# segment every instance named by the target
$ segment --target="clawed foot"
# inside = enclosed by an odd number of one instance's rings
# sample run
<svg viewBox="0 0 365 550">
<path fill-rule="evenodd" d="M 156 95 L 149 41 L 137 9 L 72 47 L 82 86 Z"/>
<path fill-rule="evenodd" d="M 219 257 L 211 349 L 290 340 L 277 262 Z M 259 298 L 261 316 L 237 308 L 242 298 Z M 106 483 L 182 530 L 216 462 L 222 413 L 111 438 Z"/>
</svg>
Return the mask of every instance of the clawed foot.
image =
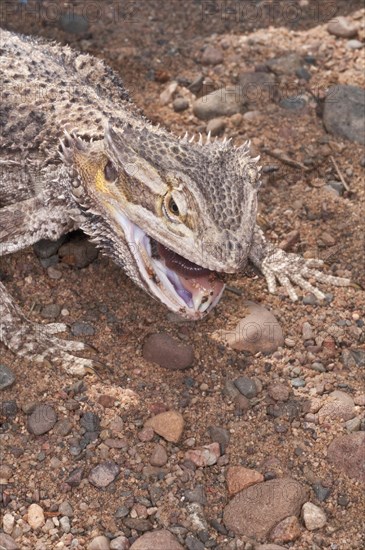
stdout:
<svg viewBox="0 0 365 550">
<path fill-rule="evenodd" d="M 62 323 L 53 323 L 46 325 L 27 322 L 22 323 L 18 330 L 12 329 L 11 334 L 8 338 L 4 338 L 9 348 L 15 353 L 36 362 L 42 362 L 46 360 L 60 364 L 66 372 L 72 375 L 81 377 L 88 373 L 98 374 L 98 370 L 104 368 L 103 364 L 93 359 L 77 357 L 74 353 L 96 349 L 91 346 L 77 341 L 63 340 L 54 336 L 55 334 L 66 331 L 67 326 Z"/>
<path fill-rule="evenodd" d="M 287 253 L 277 248 L 273 253 L 268 256 L 262 263 L 261 270 L 266 279 L 270 293 L 276 293 L 277 281 L 284 287 L 292 301 L 298 301 L 298 296 L 292 284 L 292 282 L 308 293 L 312 293 L 317 299 L 323 300 L 326 295 L 306 279 L 312 278 L 321 283 L 337 286 L 350 286 L 350 279 L 332 276 L 319 271 L 317 268 L 322 266 L 324 262 L 322 260 L 312 259 L 306 260 L 295 254 Z"/>
</svg>

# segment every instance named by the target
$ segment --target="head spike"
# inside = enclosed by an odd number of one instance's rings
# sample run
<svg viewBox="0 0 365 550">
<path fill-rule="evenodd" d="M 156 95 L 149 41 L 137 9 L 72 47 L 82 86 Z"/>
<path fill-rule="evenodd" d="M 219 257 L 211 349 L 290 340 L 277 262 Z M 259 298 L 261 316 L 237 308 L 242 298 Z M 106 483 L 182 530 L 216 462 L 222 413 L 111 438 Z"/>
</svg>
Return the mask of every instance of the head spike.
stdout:
<svg viewBox="0 0 365 550">
<path fill-rule="evenodd" d="M 203 144 L 203 138 L 201 133 L 199 133 L 199 141 L 198 143 L 201 147 Z"/>
<path fill-rule="evenodd" d="M 195 136 L 194 135 L 190 138 L 189 143 L 193 143 L 195 139 Z"/>
<path fill-rule="evenodd" d="M 209 131 L 207 135 L 207 137 L 206 144 L 210 144 L 211 142 L 211 131 Z"/>
</svg>

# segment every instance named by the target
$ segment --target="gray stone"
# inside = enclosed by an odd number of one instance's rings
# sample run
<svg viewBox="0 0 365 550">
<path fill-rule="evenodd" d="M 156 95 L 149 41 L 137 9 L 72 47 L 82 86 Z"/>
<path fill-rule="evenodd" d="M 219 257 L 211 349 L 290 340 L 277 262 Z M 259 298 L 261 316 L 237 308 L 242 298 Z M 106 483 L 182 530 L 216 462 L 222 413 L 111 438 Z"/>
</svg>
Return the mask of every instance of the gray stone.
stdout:
<svg viewBox="0 0 365 550">
<path fill-rule="evenodd" d="M 63 501 L 60 505 L 58 510 L 62 515 L 63 516 L 73 517 L 74 513 L 73 509 L 71 505 L 68 501 Z"/>
<path fill-rule="evenodd" d="M 98 256 L 99 252 L 95 245 L 84 236 L 76 235 L 72 237 L 72 239 L 61 246 L 58 252 L 60 258 L 62 262 L 73 267 L 80 268 L 84 268 L 91 264 Z"/>
<path fill-rule="evenodd" d="M 237 388 L 240 392 L 240 393 L 249 399 L 250 399 L 256 396 L 258 392 L 256 384 L 254 380 L 248 377 L 242 376 L 233 381 L 235 382 L 234 383 Z"/>
<path fill-rule="evenodd" d="M 212 137 L 214 137 L 220 135 L 224 132 L 226 125 L 226 123 L 224 119 L 220 118 L 214 118 L 209 121 L 207 125 L 206 130 L 207 134 L 210 133 Z"/>
<path fill-rule="evenodd" d="M 95 334 L 95 330 L 93 326 L 88 323 L 81 321 L 77 321 L 71 325 L 71 333 L 76 337 L 92 336 Z"/>
<path fill-rule="evenodd" d="M 217 65 L 223 62 L 223 55 L 222 50 L 211 45 L 208 45 L 205 49 L 203 53 L 201 61 L 203 65 Z"/>
<path fill-rule="evenodd" d="M 295 74 L 297 70 L 301 68 L 303 64 L 303 60 L 301 56 L 294 52 L 291 52 L 283 56 L 276 57 L 271 59 L 266 62 L 267 67 L 274 73 L 277 75 L 291 75 Z"/>
<path fill-rule="evenodd" d="M 246 99 L 243 94 L 241 86 L 237 85 L 238 86 L 228 86 L 215 91 L 196 100 L 193 105 L 193 111 L 196 117 L 202 120 L 208 120 L 223 116 L 231 116 L 237 113 L 243 112 L 244 106 L 246 103 Z"/>
<path fill-rule="evenodd" d="M 29 432 L 37 436 L 42 435 L 48 432 L 53 428 L 57 421 L 57 417 L 56 413 L 54 409 L 51 405 L 45 404 L 36 405 L 33 411 L 28 418 L 27 424 L 27 428 Z"/>
<path fill-rule="evenodd" d="M 360 143 L 365 145 L 365 90 L 357 86 L 345 85 L 335 85 L 329 89 L 324 103 L 323 122 L 325 127 L 328 132 L 351 141 Z"/>
<path fill-rule="evenodd" d="M 61 312 L 61 306 L 57 304 L 51 304 L 44 306 L 42 309 L 41 314 L 44 319 L 54 320 L 58 318 Z"/>
<path fill-rule="evenodd" d="M 19 547 L 15 540 L 9 535 L 4 533 L 0 533 L 0 549 L 3 550 L 19 550 Z"/>
<path fill-rule="evenodd" d="M 11 369 L 6 366 L 2 364 L 0 364 L 0 390 L 3 390 L 12 386 L 16 379 L 15 375 Z"/>
<path fill-rule="evenodd" d="M 353 50 L 360 49 L 364 47 L 364 43 L 356 39 L 352 39 L 354 40 L 350 40 L 346 43 L 346 47 L 349 49 Z"/>
<path fill-rule="evenodd" d="M 357 27 L 351 22 L 343 16 L 337 16 L 329 22 L 327 26 L 327 30 L 329 33 L 342 38 L 352 38 L 356 36 L 358 32 Z"/>
<path fill-rule="evenodd" d="M 100 488 L 105 488 L 113 482 L 118 475 L 120 471 L 119 465 L 110 460 L 102 463 L 93 468 L 90 473 L 88 479 L 95 487 Z"/>
<path fill-rule="evenodd" d="M 173 108 L 175 112 L 181 112 L 186 110 L 189 106 L 189 101 L 185 98 L 181 97 L 177 97 L 173 102 Z"/>
<path fill-rule="evenodd" d="M 54 241 L 46 239 L 42 239 L 33 245 L 33 249 L 38 258 L 43 259 L 47 259 L 57 254 L 59 249 L 66 239 L 66 235 L 62 235 L 58 240 Z"/>
<path fill-rule="evenodd" d="M 215 442 L 219 443 L 222 454 L 225 454 L 225 452 L 230 440 L 230 435 L 227 429 L 215 426 L 210 426 L 208 429 L 212 441 Z"/>
</svg>

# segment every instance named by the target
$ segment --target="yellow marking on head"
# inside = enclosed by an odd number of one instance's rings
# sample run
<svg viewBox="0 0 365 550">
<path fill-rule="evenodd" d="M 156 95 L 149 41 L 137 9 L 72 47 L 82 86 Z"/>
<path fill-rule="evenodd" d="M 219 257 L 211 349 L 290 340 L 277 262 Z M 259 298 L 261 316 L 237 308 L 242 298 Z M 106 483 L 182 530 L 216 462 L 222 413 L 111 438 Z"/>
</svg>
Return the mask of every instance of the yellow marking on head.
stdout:
<svg viewBox="0 0 365 550">
<path fill-rule="evenodd" d="M 108 193 L 110 192 L 106 184 L 106 181 L 104 175 L 104 171 L 100 169 L 98 169 L 95 176 L 95 181 L 96 189 L 101 192 Z"/>
</svg>

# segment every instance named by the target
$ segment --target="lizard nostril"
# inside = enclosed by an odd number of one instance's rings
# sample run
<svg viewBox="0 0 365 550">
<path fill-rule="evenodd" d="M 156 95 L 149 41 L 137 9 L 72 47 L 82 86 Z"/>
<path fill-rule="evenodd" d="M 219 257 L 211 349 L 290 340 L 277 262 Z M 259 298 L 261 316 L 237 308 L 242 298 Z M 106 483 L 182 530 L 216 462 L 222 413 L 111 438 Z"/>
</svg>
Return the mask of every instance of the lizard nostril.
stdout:
<svg viewBox="0 0 365 550">
<path fill-rule="evenodd" d="M 104 175 L 106 180 L 110 182 L 114 182 L 117 178 L 118 174 L 117 170 L 114 164 L 109 160 L 108 161 L 104 169 Z"/>
</svg>

